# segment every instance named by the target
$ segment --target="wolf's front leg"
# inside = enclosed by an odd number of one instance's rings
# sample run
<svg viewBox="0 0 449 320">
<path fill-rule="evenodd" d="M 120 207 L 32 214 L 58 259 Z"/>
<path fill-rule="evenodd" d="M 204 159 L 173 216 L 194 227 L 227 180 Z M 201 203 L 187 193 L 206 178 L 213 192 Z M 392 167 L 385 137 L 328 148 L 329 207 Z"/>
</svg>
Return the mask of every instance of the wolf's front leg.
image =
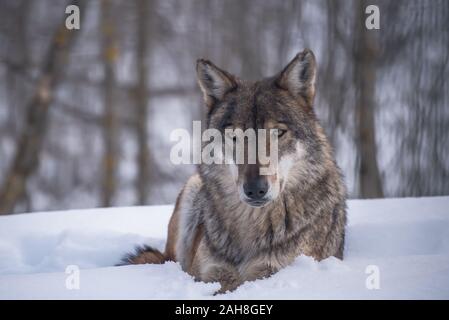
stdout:
<svg viewBox="0 0 449 320">
<path fill-rule="evenodd" d="M 214 295 L 224 293 L 228 291 L 232 291 L 236 289 L 242 283 L 241 278 L 239 274 L 236 269 L 231 266 L 225 265 L 212 265 L 207 268 L 204 272 L 202 276 L 202 280 L 206 282 L 219 282 L 221 286 L 219 290 L 214 293 Z"/>
<path fill-rule="evenodd" d="M 241 277 L 243 281 L 253 281 L 259 279 L 267 278 L 278 271 L 280 269 L 277 267 L 272 265 L 265 262 L 253 261 L 241 267 Z"/>
</svg>

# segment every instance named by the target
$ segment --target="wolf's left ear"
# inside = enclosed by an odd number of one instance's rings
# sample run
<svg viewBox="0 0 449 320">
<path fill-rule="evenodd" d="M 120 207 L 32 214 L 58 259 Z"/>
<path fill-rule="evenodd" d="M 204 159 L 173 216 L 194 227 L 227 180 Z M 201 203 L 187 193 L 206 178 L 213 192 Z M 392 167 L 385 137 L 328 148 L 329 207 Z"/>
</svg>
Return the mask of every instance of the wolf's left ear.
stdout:
<svg viewBox="0 0 449 320">
<path fill-rule="evenodd" d="M 208 60 L 198 59 L 196 67 L 198 82 L 203 93 L 204 99 L 207 106 L 210 107 L 217 101 L 223 99 L 226 94 L 237 86 L 236 80 L 234 76 L 225 71 L 220 69 Z"/>
<path fill-rule="evenodd" d="M 297 54 L 293 60 L 285 67 L 276 80 L 277 85 L 284 89 L 289 91 L 294 96 L 302 96 L 308 104 L 312 106 L 315 93 L 316 63 L 315 57 L 312 51 L 306 48 L 305 50 Z"/>
</svg>

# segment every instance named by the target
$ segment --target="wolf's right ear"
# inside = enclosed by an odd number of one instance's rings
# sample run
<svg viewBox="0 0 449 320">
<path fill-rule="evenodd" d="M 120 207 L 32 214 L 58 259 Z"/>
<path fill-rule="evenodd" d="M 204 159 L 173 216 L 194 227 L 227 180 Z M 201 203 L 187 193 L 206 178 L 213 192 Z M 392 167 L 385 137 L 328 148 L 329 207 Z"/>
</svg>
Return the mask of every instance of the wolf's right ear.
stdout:
<svg viewBox="0 0 449 320">
<path fill-rule="evenodd" d="M 226 93 L 235 88 L 238 85 L 234 76 L 218 68 L 214 64 L 207 60 L 199 59 L 196 67 L 198 82 L 203 94 L 204 100 L 207 106 L 210 107 L 217 101 L 222 100 Z"/>
</svg>

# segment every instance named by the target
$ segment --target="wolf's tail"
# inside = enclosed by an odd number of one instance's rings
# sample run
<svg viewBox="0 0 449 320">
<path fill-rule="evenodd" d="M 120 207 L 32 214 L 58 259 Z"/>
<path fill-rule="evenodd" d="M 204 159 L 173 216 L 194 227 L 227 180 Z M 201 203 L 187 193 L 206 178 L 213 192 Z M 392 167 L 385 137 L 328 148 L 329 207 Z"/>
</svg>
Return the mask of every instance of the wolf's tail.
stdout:
<svg viewBox="0 0 449 320">
<path fill-rule="evenodd" d="M 123 257 L 118 265 L 141 264 L 161 264 L 168 260 L 165 255 L 158 250 L 146 245 L 140 246 L 135 249 L 134 253 L 130 253 Z"/>
</svg>

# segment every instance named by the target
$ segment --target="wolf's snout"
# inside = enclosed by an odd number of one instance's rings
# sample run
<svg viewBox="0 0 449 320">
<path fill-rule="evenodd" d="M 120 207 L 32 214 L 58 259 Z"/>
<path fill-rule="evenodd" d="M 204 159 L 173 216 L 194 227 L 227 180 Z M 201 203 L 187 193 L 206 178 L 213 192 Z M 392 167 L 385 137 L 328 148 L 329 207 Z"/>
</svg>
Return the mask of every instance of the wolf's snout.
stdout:
<svg viewBox="0 0 449 320">
<path fill-rule="evenodd" d="M 269 184 L 265 178 L 257 178 L 249 181 L 243 184 L 243 189 L 245 194 L 249 199 L 254 200 L 261 200 L 267 193 L 269 188 Z"/>
</svg>

